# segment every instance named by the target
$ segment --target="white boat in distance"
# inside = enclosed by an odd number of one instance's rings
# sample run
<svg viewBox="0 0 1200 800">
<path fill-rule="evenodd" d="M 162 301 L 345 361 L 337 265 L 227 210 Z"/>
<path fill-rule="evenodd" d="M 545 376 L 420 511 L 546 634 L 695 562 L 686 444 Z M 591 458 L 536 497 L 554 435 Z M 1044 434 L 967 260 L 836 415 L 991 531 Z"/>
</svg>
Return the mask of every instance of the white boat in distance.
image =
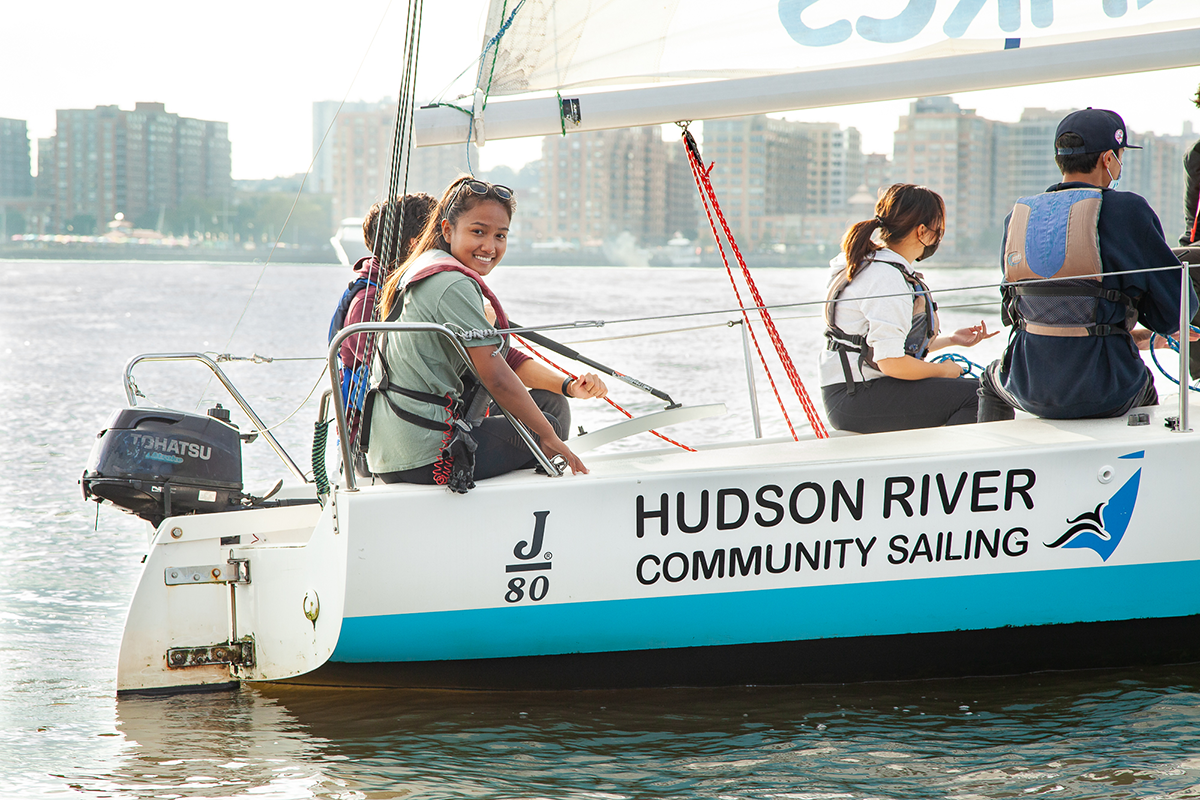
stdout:
<svg viewBox="0 0 1200 800">
<path fill-rule="evenodd" d="M 341 220 L 338 228 L 330 242 L 340 263 L 344 266 L 351 267 L 360 259 L 369 256 L 370 252 L 364 241 L 362 226 L 364 220 L 360 218 L 346 218 Z"/>
<path fill-rule="evenodd" d="M 527 470 L 482 482 L 466 496 L 416 485 L 359 485 L 350 469 L 332 486 L 310 484 L 215 363 L 198 353 L 137 356 L 125 370 L 129 408 L 117 413 L 95 446 L 84 489 L 157 523 L 122 639 L 117 691 L 178 691 L 248 680 L 424 687 L 601 687 L 783 683 L 1000 673 L 1200 660 L 1200 545 L 1195 473 L 1200 451 L 1186 396 L 1125 419 L 1057 421 L 1028 418 L 971 426 L 790 441 L 731 441 L 689 452 L 662 449 L 590 457 L 591 474 L 563 481 Z M 472 127 L 458 110 L 423 109 L 415 124 L 426 144 L 721 116 L 948 91 L 1194 64 L 1200 49 L 1200 21 L 1190 0 L 1154 0 L 1139 7 L 1068 0 L 1034 0 L 1031 20 L 985 17 L 994 6 L 941 0 L 914 0 L 891 21 L 860 16 L 855 2 L 811 0 L 726 4 L 686 0 L 656 10 L 630 0 L 596 3 L 529 0 L 512 8 L 493 2 L 484 57 L 494 78 L 485 121 L 483 88 L 476 91 Z M 238 432 L 220 419 L 137 407 L 131 370 L 145 360 L 197 360 L 208 363 L 299 483 L 259 498 L 243 493 Z M 626 434 L 722 411 L 675 407 L 573 440 L 576 453 Z M 374 325 L 344 329 L 329 350 L 332 368 L 341 337 L 369 329 L 455 336 L 439 326 Z M 347 464 L 352 458 L 334 369 L 330 397 Z M 732 53 L 763 55 L 761 68 L 732 69 L 722 61 Z M 707 60 L 688 68 L 683 37 Z M 598 54 L 606 39 L 623 47 L 607 59 Z M 818 10 L 839 12 L 833 22 L 814 23 Z M 738 37 L 753 34 L 757 46 L 737 48 Z M 523 96 L 551 87 L 564 97 Z"/>
</svg>

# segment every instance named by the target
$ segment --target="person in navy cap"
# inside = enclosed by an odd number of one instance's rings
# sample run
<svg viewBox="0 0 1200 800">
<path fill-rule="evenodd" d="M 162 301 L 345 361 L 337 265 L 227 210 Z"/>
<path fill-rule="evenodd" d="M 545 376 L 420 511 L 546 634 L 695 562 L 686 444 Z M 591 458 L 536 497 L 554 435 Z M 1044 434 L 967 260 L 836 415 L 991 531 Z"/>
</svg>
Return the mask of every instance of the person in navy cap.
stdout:
<svg viewBox="0 0 1200 800">
<path fill-rule="evenodd" d="M 1123 119 L 1113 111 L 1089 108 L 1065 116 L 1056 130 L 1055 159 L 1064 179 L 1041 194 L 1019 199 L 1006 219 L 1002 263 L 1002 320 L 1013 329 L 1003 357 L 986 368 L 979 387 L 978 421 L 1012 419 L 1014 408 L 1055 419 L 1117 417 L 1136 407 L 1158 404 L 1153 378 L 1137 350 L 1148 347 L 1152 331 L 1175 336 L 1180 316 L 1180 275 L 1179 262 L 1165 240 L 1161 223 L 1145 199 L 1135 193 L 1114 191 L 1121 176 L 1125 152 L 1142 148 L 1131 145 Z M 1188 288 L 1190 308 L 1196 308 L 1197 294 Z"/>
</svg>

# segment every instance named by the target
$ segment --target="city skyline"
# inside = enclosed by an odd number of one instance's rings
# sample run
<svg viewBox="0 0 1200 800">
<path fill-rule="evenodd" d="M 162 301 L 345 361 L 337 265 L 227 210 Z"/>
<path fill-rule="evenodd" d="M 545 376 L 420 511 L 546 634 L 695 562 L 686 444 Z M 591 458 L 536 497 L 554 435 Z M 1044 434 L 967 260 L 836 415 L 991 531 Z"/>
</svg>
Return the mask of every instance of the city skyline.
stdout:
<svg viewBox="0 0 1200 800">
<path fill-rule="evenodd" d="M 131 110 L 136 102 L 163 102 L 186 117 L 229 121 L 234 179 L 258 179 L 305 172 L 311 158 L 311 103 L 328 100 L 375 101 L 395 94 L 399 79 L 396 54 L 402 37 L 403 11 L 379 0 L 332 11 L 329 5 L 309 0 L 285 3 L 275 0 L 246 4 L 217 0 L 200 16 L 187 8 L 133 0 L 117 15 L 92 2 L 72 0 L 59 5 L 22 4 L 8 10 L 7 28 L 31 33 L 5 43 L 0 63 L 23 78 L 7 89 L 0 103 L 0 117 L 27 120 L 32 141 L 53 135 L 56 110 L 112 105 Z M 1200 129 L 1200 111 L 1187 101 L 1200 81 L 1200 67 L 1162 72 L 956 94 L 951 99 L 987 118 L 1015 123 L 1023 107 L 1067 108 L 1092 105 L 1118 110 L 1132 130 L 1176 134 L 1188 120 Z M 418 99 L 431 98 L 472 62 L 482 37 L 486 0 L 426 4 L 418 85 Z M 910 102 L 922 94 L 916 86 L 912 98 L 846 107 L 831 107 L 787 113 L 785 119 L 856 127 L 862 134 L 864 152 L 889 152 L 891 135 Z M 480 150 L 479 170 L 503 164 L 517 168 L 541 156 L 541 138 L 492 142 Z M 111 47 L 115 41 L 138 46 Z"/>
</svg>

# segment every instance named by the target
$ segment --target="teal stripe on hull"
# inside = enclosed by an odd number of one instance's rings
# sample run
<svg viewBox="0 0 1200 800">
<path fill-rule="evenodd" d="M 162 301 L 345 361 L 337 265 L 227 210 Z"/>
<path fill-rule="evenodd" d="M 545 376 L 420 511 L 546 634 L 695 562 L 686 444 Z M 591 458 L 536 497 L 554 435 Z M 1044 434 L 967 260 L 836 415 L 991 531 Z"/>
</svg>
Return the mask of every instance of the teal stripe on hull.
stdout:
<svg viewBox="0 0 1200 800">
<path fill-rule="evenodd" d="M 705 646 L 980 629 L 1200 615 L 1200 561 L 1015 573 L 622 600 L 540 605 L 529 601 L 512 607 L 345 618 L 332 662 L 395 662 L 472 659 Z"/>
</svg>

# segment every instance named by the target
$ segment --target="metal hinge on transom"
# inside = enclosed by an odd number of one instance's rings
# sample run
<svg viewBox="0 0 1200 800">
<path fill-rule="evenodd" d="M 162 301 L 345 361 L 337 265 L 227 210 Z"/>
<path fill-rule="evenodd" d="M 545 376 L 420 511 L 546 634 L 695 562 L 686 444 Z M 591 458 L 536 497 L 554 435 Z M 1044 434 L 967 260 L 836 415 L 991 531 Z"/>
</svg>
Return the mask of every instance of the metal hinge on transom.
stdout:
<svg viewBox="0 0 1200 800">
<path fill-rule="evenodd" d="M 165 583 L 169 586 L 193 584 L 209 584 L 213 583 L 234 584 L 247 584 L 251 583 L 249 559 L 239 559 L 231 558 L 224 564 L 178 567 L 166 567 L 165 572 Z"/>
<path fill-rule="evenodd" d="M 207 646 L 193 647 L 169 648 L 166 653 L 166 664 L 169 669 L 179 669 L 203 666 L 227 665 L 251 668 L 255 665 L 254 642 L 252 636 L 247 636 L 235 642 L 225 642 Z"/>
</svg>

